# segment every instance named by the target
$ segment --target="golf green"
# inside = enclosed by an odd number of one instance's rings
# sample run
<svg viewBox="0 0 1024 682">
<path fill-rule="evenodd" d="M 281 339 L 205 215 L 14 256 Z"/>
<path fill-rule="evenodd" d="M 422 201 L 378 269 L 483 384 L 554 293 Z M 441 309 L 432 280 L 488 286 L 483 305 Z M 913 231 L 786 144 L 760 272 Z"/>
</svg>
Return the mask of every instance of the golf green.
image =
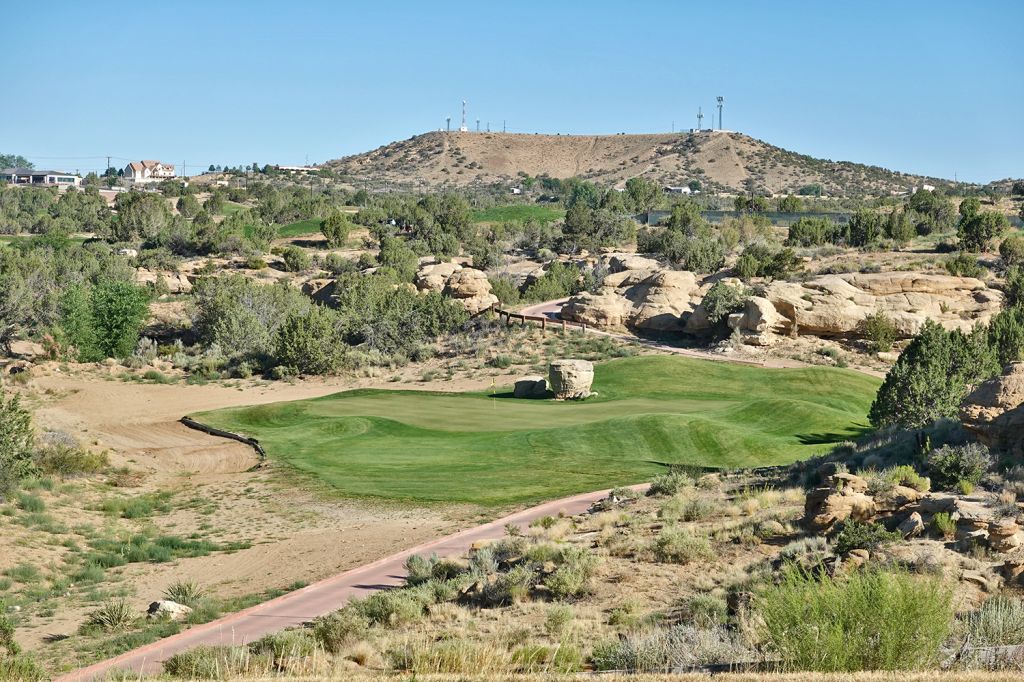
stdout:
<svg viewBox="0 0 1024 682">
<path fill-rule="evenodd" d="M 833 443 L 855 437 L 868 429 L 866 414 L 880 381 L 851 371 L 828 368 L 773 369 L 671 356 L 649 356 L 610 361 L 596 367 L 593 390 L 600 394 L 580 403 L 513 399 L 510 392 L 448 393 L 400 390 L 352 390 L 315 399 L 217 411 L 192 415 L 203 423 L 258 438 L 270 457 L 313 475 L 345 495 L 429 502 L 449 501 L 493 505 L 524 503 L 650 479 L 671 463 L 727 468 L 785 464 L 827 450 Z"/>
</svg>

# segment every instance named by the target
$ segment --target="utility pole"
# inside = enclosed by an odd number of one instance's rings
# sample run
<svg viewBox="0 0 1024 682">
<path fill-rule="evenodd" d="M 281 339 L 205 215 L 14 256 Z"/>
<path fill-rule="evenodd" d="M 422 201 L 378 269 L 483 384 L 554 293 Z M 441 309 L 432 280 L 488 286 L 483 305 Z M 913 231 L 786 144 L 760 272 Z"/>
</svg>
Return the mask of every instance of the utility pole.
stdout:
<svg viewBox="0 0 1024 682">
<path fill-rule="evenodd" d="M 480 119 L 476 119 L 476 132 L 480 132 Z"/>
<path fill-rule="evenodd" d="M 112 168 L 111 167 L 111 158 L 109 155 L 105 158 L 107 158 L 107 163 L 105 171 L 106 174 L 106 169 Z"/>
<path fill-rule="evenodd" d="M 446 132 L 450 132 L 450 128 L 451 116 L 447 116 L 446 119 Z"/>
<path fill-rule="evenodd" d="M 721 130 L 723 129 L 722 124 L 722 112 L 724 100 L 724 96 L 717 96 L 718 118 L 718 129 Z"/>
<path fill-rule="evenodd" d="M 503 118 L 503 133 L 507 132 L 506 131 L 506 122 Z"/>
</svg>

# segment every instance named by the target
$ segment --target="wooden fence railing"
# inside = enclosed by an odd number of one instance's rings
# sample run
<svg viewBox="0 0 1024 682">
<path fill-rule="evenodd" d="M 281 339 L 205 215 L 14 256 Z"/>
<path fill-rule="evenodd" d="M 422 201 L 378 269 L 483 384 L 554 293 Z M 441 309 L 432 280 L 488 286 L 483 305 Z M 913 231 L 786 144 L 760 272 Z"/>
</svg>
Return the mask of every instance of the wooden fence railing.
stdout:
<svg viewBox="0 0 1024 682">
<path fill-rule="evenodd" d="M 253 448 L 258 455 L 261 463 L 266 460 L 266 454 L 258 440 L 228 431 L 209 426 L 185 416 L 178 420 L 184 425 L 190 428 L 215 436 L 231 439 L 248 445 Z"/>
<path fill-rule="evenodd" d="M 512 326 L 516 320 L 525 328 L 527 322 L 532 322 L 539 323 L 543 332 L 550 326 L 557 329 L 566 330 L 571 327 L 587 332 L 587 324 L 561 319 L 556 320 L 542 315 L 529 315 L 512 311 L 504 310 L 496 307 L 491 309 L 498 315 L 499 320 L 503 320 L 507 326 Z"/>
</svg>

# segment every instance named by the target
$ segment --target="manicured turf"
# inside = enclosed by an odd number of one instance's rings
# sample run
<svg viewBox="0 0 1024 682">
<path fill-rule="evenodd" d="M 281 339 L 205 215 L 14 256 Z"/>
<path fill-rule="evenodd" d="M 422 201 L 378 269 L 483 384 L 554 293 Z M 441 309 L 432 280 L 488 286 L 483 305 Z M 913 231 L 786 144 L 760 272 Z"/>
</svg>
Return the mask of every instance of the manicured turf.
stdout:
<svg viewBox="0 0 1024 682">
<path fill-rule="evenodd" d="M 244 205 L 236 202 L 227 201 L 223 205 L 221 212 L 223 216 L 229 216 L 242 210 L 248 208 Z"/>
<path fill-rule="evenodd" d="M 669 356 L 651 356 L 611 361 L 596 367 L 594 389 L 601 395 L 580 403 L 513 399 L 506 393 L 438 393 L 415 391 L 355 390 L 309 400 L 195 414 L 200 421 L 258 438 L 272 459 L 284 461 L 323 480 L 344 495 L 389 498 L 421 502 L 448 501 L 495 505 L 529 502 L 645 480 L 664 470 L 665 462 L 726 468 L 788 463 L 828 449 L 830 443 L 855 437 L 867 428 L 866 414 L 880 381 L 851 371 L 823 368 L 777 370 Z"/>
<path fill-rule="evenodd" d="M 473 221 L 478 223 L 485 222 L 522 221 L 532 218 L 541 222 L 550 222 L 564 217 L 565 212 L 560 206 L 552 205 L 524 204 L 511 204 L 513 205 L 498 206 L 483 210 L 473 212 Z"/>
<path fill-rule="evenodd" d="M 322 220 L 317 219 L 307 219 L 280 226 L 278 231 L 280 237 L 295 237 L 313 234 L 320 234 Z"/>
</svg>

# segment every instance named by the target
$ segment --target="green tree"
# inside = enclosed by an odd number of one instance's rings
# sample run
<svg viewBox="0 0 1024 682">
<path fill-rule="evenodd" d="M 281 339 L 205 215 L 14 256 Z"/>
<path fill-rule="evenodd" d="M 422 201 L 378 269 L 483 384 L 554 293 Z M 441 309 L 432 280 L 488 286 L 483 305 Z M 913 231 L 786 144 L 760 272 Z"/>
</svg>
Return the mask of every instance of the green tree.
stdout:
<svg viewBox="0 0 1024 682">
<path fill-rule="evenodd" d="M 339 248 L 345 245 L 349 234 L 353 226 L 345 216 L 339 212 L 334 212 L 322 221 L 321 226 L 321 231 L 330 246 L 334 248 Z"/>
<path fill-rule="evenodd" d="M 337 315 L 331 310 L 319 305 L 313 305 L 306 313 L 293 312 L 285 320 L 277 331 L 275 342 L 275 360 L 279 365 L 294 368 L 300 373 L 320 375 L 336 373 L 341 367 L 344 360 L 346 347 L 337 329 L 338 325 Z"/>
<path fill-rule="evenodd" d="M 959 224 L 958 233 L 962 248 L 969 251 L 976 252 L 985 250 L 991 242 L 1001 236 L 1009 227 L 1009 222 L 1005 215 L 992 211 L 964 214 Z"/>
<path fill-rule="evenodd" d="M 34 168 L 34 164 L 24 157 L 16 154 L 0 154 L 0 168 L 21 168 L 32 169 Z"/>
<path fill-rule="evenodd" d="M 886 235 L 901 245 L 906 245 L 917 235 L 917 231 L 910 218 L 906 210 L 893 209 L 886 220 Z"/>
<path fill-rule="evenodd" d="M 975 384 L 997 374 L 1000 368 L 990 348 L 984 331 L 967 335 L 957 330 L 948 332 L 935 322 L 928 320 L 888 373 L 870 409 L 869 418 L 875 427 L 898 426 L 906 428 L 921 428 L 940 418 L 955 416 L 961 402 Z"/>
<path fill-rule="evenodd" d="M 106 280 L 97 285 L 92 292 L 92 316 L 96 338 L 96 347 L 104 357 L 125 358 L 133 352 L 138 341 L 140 331 L 148 313 L 148 296 L 145 290 L 126 281 Z"/>
<path fill-rule="evenodd" d="M 874 353 L 890 351 L 898 336 L 898 330 L 894 322 L 883 311 L 879 310 L 867 316 L 861 323 L 859 330 L 867 340 L 869 349 Z"/>
<path fill-rule="evenodd" d="M 0 498 L 5 497 L 13 491 L 21 479 L 27 476 L 33 470 L 32 461 L 34 438 L 30 412 L 21 406 L 20 396 L 15 395 L 8 400 L 0 386 Z"/>
<path fill-rule="evenodd" d="M 980 211 L 980 201 L 978 197 L 972 196 L 963 199 L 958 209 L 959 215 L 963 218 L 968 218 L 977 215 Z"/>
<path fill-rule="evenodd" d="M 1018 235 L 1014 235 L 1008 237 L 1001 242 L 999 249 L 1000 255 L 1005 265 L 1010 266 L 1024 264 L 1024 237 Z"/>
<path fill-rule="evenodd" d="M 112 224 L 110 236 L 116 241 L 128 241 L 152 239 L 169 226 L 173 217 L 165 199 L 159 194 L 136 192 L 119 193 L 116 201 L 117 215 Z"/>
<path fill-rule="evenodd" d="M 99 349 L 95 326 L 92 314 L 92 307 L 91 298 L 87 289 L 81 285 L 77 285 L 68 288 L 63 293 L 61 299 L 61 318 L 60 322 L 61 340 L 64 344 L 73 348 L 79 361 L 98 361 L 104 359 Z"/>
<path fill-rule="evenodd" d="M 201 208 L 197 199 L 191 194 L 184 194 L 177 200 L 176 208 L 183 217 L 190 220 L 196 216 Z"/>
<path fill-rule="evenodd" d="M 1004 367 L 1012 363 L 1024 360 L 1024 307 L 1018 304 L 1008 307 L 992 318 L 987 328 L 989 343 L 998 360 L 999 366 Z"/>
<path fill-rule="evenodd" d="M 282 257 L 285 269 L 290 272 L 303 272 L 310 269 L 312 262 L 311 256 L 303 249 L 297 246 L 292 245 L 285 248 Z"/>
<path fill-rule="evenodd" d="M 778 211 L 784 213 L 793 213 L 800 212 L 803 207 L 803 203 L 799 197 L 792 195 L 787 195 L 787 196 L 780 198 L 778 202 Z"/>
<path fill-rule="evenodd" d="M 883 233 L 883 221 L 881 215 L 874 211 L 867 209 L 861 209 L 852 216 L 848 228 L 848 242 L 850 246 L 858 247 L 872 245 L 879 241 Z"/>
<path fill-rule="evenodd" d="M 377 261 L 380 266 L 392 270 L 396 275 L 399 281 L 410 282 L 414 279 L 419 263 L 417 255 L 401 239 L 394 237 L 385 237 L 381 242 L 381 247 L 377 256 Z"/>
<path fill-rule="evenodd" d="M 661 190 L 657 183 L 637 175 L 627 181 L 625 187 L 626 193 L 634 210 L 638 212 L 645 212 L 650 210 L 657 204 L 661 194 Z"/>
</svg>

